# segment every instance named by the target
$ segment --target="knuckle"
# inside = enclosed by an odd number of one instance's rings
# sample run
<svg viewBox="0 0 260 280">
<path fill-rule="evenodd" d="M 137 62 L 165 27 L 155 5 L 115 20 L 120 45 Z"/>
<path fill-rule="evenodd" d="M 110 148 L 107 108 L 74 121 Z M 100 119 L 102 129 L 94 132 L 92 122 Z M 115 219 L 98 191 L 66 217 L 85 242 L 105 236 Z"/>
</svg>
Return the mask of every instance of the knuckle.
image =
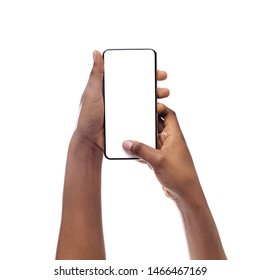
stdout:
<svg viewBox="0 0 260 280">
<path fill-rule="evenodd" d="M 138 142 L 137 142 L 133 144 L 132 149 L 132 153 L 137 154 L 135 155 L 139 155 L 141 152 L 144 146 L 142 143 Z"/>
<path fill-rule="evenodd" d="M 171 109 L 170 110 L 171 114 L 175 117 L 176 117 L 176 112 Z"/>
</svg>

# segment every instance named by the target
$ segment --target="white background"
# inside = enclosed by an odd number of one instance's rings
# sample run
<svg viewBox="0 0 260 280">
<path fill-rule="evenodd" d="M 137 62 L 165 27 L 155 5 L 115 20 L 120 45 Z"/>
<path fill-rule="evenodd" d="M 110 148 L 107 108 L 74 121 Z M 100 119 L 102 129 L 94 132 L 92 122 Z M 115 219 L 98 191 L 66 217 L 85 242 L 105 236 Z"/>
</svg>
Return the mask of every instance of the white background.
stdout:
<svg viewBox="0 0 260 280">
<path fill-rule="evenodd" d="M 79 101 L 92 66 L 92 52 L 95 48 L 101 51 L 107 48 L 142 47 L 154 48 L 158 54 L 158 68 L 168 71 L 168 80 L 159 84 L 170 88 L 172 96 L 164 102 L 175 110 L 194 159 L 200 179 L 219 230 L 230 263 L 244 263 L 246 267 L 259 256 L 260 243 L 259 218 L 259 194 L 260 180 L 259 176 L 260 140 L 259 126 L 260 114 L 259 106 L 260 80 L 260 8 L 259 1 L 205 1 L 133 1 L 28 1 L 0 1 L 0 8 L 0 175 L 0 218 L 1 228 L 0 247 L 1 265 L 9 273 L 10 279 L 41 266 L 47 268 L 54 258 L 60 222 L 62 191 L 67 147 L 77 119 Z M 166 198 L 149 167 L 133 162 L 109 161 L 104 158 L 103 171 L 103 207 L 104 229 L 108 259 L 115 262 L 119 261 L 147 263 L 185 261 L 189 259 L 181 220 L 174 203 Z"/>
</svg>

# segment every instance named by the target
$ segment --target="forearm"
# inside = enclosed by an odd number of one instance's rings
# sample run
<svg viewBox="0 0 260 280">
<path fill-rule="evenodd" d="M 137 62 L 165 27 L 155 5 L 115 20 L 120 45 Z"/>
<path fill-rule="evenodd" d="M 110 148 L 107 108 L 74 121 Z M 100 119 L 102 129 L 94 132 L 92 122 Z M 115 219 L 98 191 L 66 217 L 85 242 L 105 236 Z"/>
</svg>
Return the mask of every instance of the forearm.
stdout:
<svg viewBox="0 0 260 280">
<path fill-rule="evenodd" d="M 101 197 L 101 171 L 103 154 L 101 150 L 87 141 L 83 141 L 75 132 L 72 138 L 69 146 L 65 177 L 63 198 L 62 217 L 61 225 L 56 257 L 58 259 L 105 259 L 105 251 L 102 224 Z"/>
<path fill-rule="evenodd" d="M 176 201 L 182 217 L 187 240 L 190 258 L 197 260 L 201 259 L 208 260 L 217 260 L 226 259 L 226 257 L 221 241 L 215 222 L 207 203 L 206 199 L 200 186 L 201 185 L 194 187 L 195 191 L 191 197 L 185 200 L 181 199 Z"/>
</svg>

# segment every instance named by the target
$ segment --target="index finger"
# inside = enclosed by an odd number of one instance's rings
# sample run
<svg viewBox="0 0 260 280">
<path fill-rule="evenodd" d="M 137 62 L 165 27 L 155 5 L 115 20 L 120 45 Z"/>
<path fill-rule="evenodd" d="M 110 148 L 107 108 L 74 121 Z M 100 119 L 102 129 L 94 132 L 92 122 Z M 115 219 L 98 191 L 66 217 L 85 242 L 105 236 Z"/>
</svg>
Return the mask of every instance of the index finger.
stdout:
<svg viewBox="0 0 260 280">
<path fill-rule="evenodd" d="M 162 106 L 162 104 L 161 103 L 159 117 L 161 117 L 164 121 L 164 125 L 165 129 L 169 130 L 170 131 L 181 131 L 177 117 L 175 112 L 166 106 Z"/>
</svg>

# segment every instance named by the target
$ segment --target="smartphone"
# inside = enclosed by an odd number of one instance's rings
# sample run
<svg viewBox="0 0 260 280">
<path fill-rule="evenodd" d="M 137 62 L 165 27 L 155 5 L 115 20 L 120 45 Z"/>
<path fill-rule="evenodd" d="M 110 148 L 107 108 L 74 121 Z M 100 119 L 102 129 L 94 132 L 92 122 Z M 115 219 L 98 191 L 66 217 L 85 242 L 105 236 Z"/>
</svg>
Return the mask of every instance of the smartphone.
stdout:
<svg viewBox="0 0 260 280">
<path fill-rule="evenodd" d="M 104 105 L 105 110 L 104 119 L 105 138 L 104 145 L 104 153 L 107 159 L 137 159 L 126 152 L 122 146 L 123 141 L 128 140 L 135 140 L 146 144 L 156 149 L 157 133 L 157 121 L 156 106 L 157 102 L 156 87 L 156 52 L 152 49 L 108 49 L 103 52 L 104 66 L 104 79 L 103 83 Z"/>
</svg>

